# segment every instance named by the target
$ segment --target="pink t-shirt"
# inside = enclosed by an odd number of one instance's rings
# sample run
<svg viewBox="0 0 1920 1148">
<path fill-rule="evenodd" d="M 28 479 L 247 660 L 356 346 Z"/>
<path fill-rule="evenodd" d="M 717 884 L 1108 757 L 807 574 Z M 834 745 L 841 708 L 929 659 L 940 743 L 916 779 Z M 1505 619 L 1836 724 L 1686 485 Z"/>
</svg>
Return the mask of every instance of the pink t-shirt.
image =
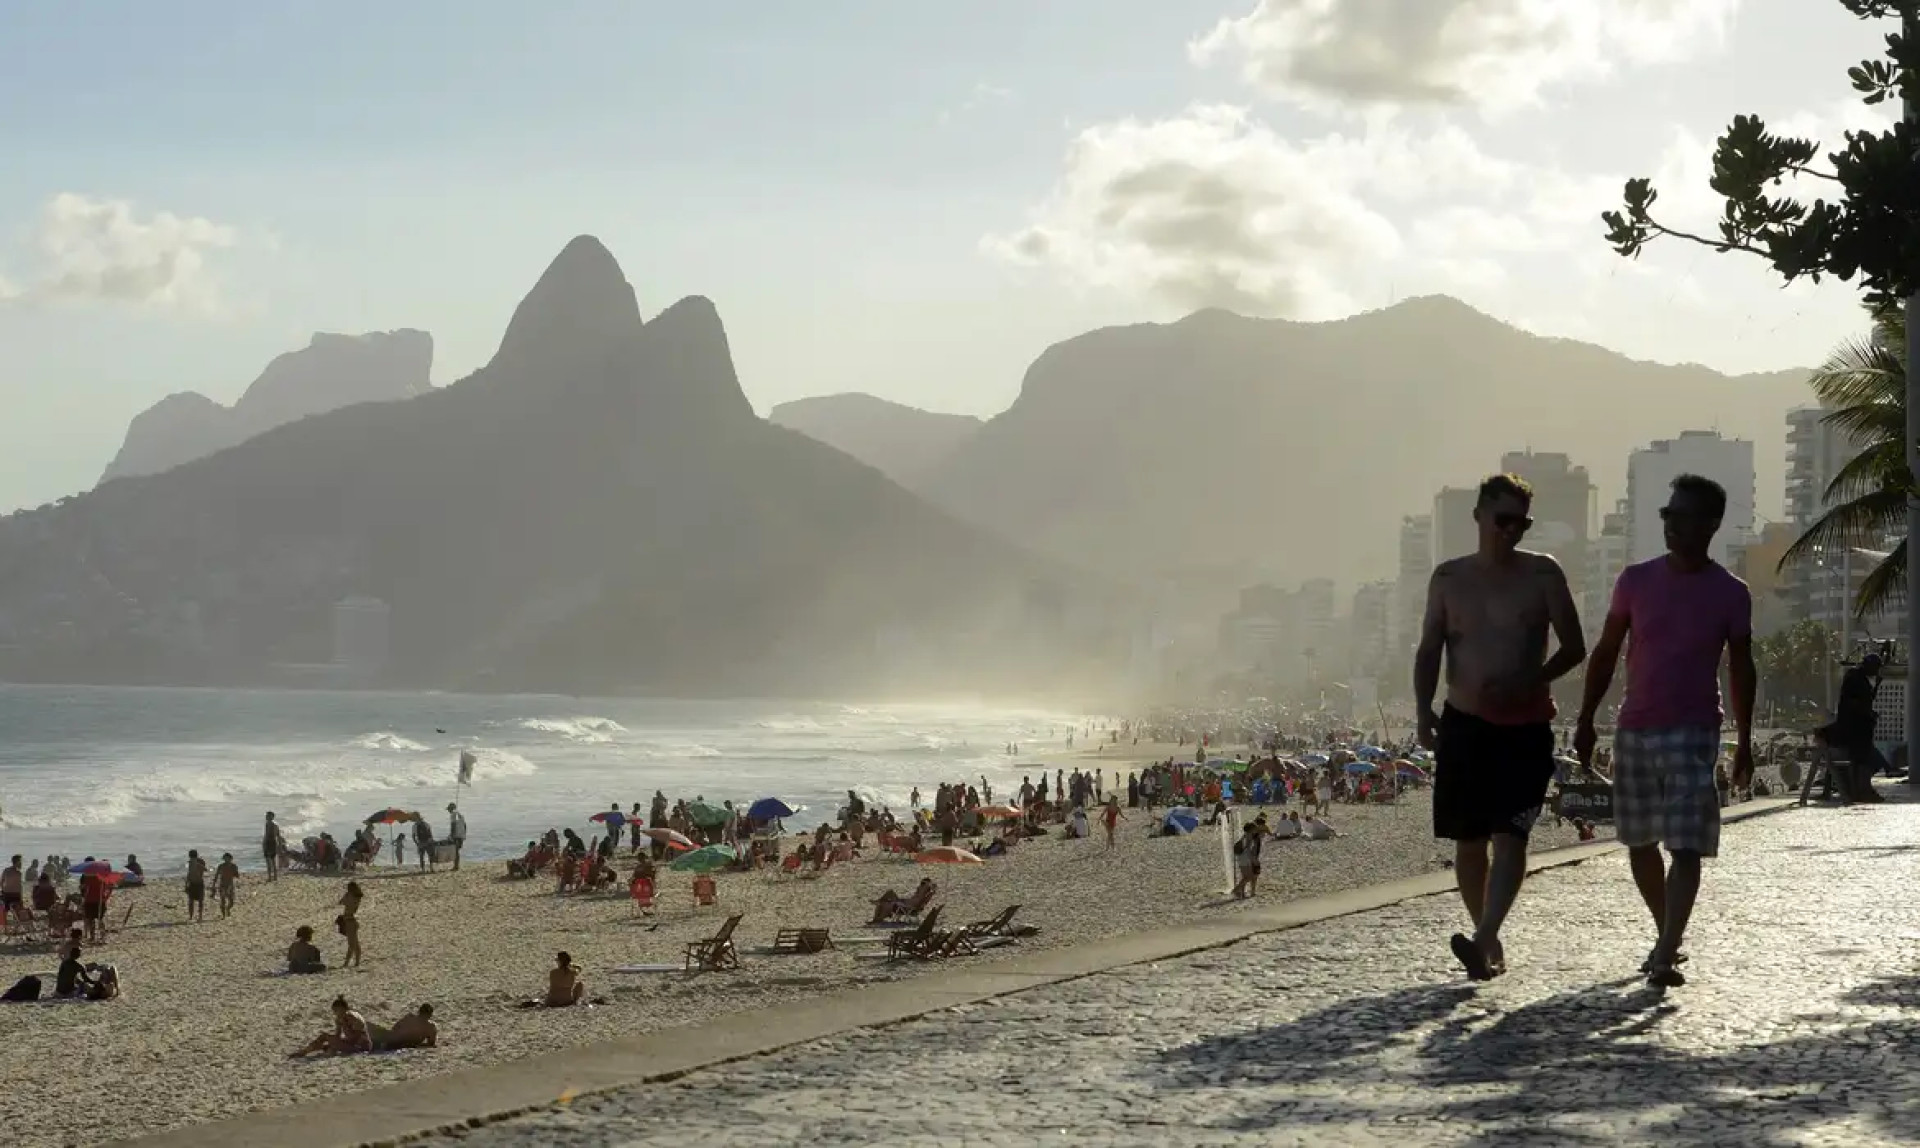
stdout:
<svg viewBox="0 0 1920 1148">
<path fill-rule="evenodd" d="M 1609 616 L 1624 616 L 1630 621 L 1625 698 L 1618 720 L 1619 728 L 1639 730 L 1692 726 L 1718 729 L 1722 722 L 1719 668 L 1728 639 L 1750 636 L 1752 604 L 1747 584 L 1716 563 L 1693 573 L 1680 572 L 1664 556 L 1626 567 L 1614 586 Z"/>
</svg>

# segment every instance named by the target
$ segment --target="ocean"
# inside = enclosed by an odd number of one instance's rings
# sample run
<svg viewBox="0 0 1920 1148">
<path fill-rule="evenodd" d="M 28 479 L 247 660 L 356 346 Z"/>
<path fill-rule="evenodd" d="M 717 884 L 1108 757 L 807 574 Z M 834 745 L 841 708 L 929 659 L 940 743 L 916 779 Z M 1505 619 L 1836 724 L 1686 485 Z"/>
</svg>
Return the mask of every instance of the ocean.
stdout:
<svg viewBox="0 0 1920 1148">
<path fill-rule="evenodd" d="M 95 856 L 122 863 L 131 852 L 150 873 L 181 870 L 189 847 L 214 857 L 231 850 L 245 869 L 257 869 L 263 814 L 272 809 L 292 840 L 327 829 L 343 843 L 366 816 L 391 805 L 422 812 L 443 837 L 463 749 L 478 757 L 472 785 L 457 794 L 469 824 L 468 856 L 493 859 L 515 853 L 550 826 L 591 835 L 589 817 L 617 801 L 623 810 L 663 789 L 670 798 L 747 801 L 771 795 L 806 809 L 787 826 L 804 829 L 833 814 L 849 790 L 903 812 L 916 785 L 929 797 L 940 781 L 987 778 L 998 793 L 1017 789 L 1026 755 L 1063 747 L 1067 734 L 1090 720 L 1080 715 L 978 706 L 612 699 L 529 696 L 141 688 L 0 686 L 0 854 Z M 1019 743 L 1022 757 L 1007 756 L 1009 742 Z"/>
</svg>

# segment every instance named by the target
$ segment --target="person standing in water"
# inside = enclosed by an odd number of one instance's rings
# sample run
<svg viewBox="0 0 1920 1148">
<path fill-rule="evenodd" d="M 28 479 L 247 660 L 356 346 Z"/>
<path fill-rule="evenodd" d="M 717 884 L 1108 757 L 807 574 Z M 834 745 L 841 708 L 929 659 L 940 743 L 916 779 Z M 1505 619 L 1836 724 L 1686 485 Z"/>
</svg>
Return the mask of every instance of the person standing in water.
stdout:
<svg viewBox="0 0 1920 1148">
<path fill-rule="evenodd" d="M 1487 980 L 1506 971 L 1499 933 L 1524 881 L 1529 833 L 1540 815 L 1555 768 L 1552 683 L 1582 663 L 1586 645 L 1565 574 L 1553 557 L 1518 548 L 1531 525 L 1532 488 L 1514 475 L 1497 474 L 1481 483 L 1473 514 L 1479 533 L 1476 553 L 1442 562 L 1432 575 L 1414 673 L 1419 743 L 1435 752 L 1433 811 L 1436 836 L 1454 840 L 1457 885 L 1473 926 L 1472 934 L 1453 933 L 1449 946 L 1472 980 Z M 1443 711 L 1434 712 L 1444 654 L 1447 692 Z M 1559 648 L 1548 658 L 1549 630 Z"/>
<path fill-rule="evenodd" d="M 1703 859 L 1717 856 L 1722 817 L 1716 775 L 1723 718 L 1719 671 L 1725 653 L 1736 737 L 1730 780 L 1735 788 L 1749 784 L 1753 771 L 1751 728 L 1757 681 L 1751 641 L 1752 599 L 1747 585 L 1709 557 L 1710 544 L 1724 518 L 1726 490 L 1708 478 L 1689 474 L 1673 479 L 1669 501 L 1660 511 L 1668 554 L 1624 568 L 1614 586 L 1610 609 L 1587 674 L 1575 739 L 1576 753 L 1583 766 L 1590 766 L 1597 741 L 1594 719 L 1609 689 L 1623 644 L 1627 645 L 1627 683 L 1613 744 L 1613 809 L 1617 839 L 1628 848 L 1633 878 L 1659 934 L 1641 970 L 1655 987 L 1668 988 L 1684 985 L 1682 944 L 1699 891 Z"/>
</svg>

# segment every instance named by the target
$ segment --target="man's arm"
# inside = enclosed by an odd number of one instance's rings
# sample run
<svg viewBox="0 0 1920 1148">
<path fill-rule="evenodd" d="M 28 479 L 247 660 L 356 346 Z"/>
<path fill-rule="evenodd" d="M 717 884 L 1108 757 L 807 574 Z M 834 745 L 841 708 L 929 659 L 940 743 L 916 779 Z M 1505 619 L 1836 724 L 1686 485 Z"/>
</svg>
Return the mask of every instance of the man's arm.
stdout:
<svg viewBox="0 0 1920 1148">
<path fill-rule="evenodd" d="M 1602 633 L 1587 663 L 1579 721 L 1581 726 L 1590 726 L 1612 683 L 1621 649 L 1630 631 L 1630 615 L 1623 612 L 1610 612 L 1605 620 Z"/>
<path fill-rule="evenodd" d="M 1444 563 L 1434 571 L 1430 579 L 1421 634 L 1414 661 L 1414 689 L 1418 722 L 1423 731 L 1431 732 L 1434 700 L 1439 686 L 1442 659 L 1446 644 L 1447 624 L 1445 605 L 1445 580 L 1449 573 Z"/>
<path fill-rule="evenodd" d="M 1728 641 L 1729 664 L 1730 704 L 1739 746 L 1750 746 L 1753 714 L 1757 690 L 1757 671 L 1753 656 L 1751 635 L 1731 636 Z"/>
<path fill-rule="evenodd" d="M 1549 619 L 1558 644 L 1555 654 L 1545 662 L 1540 672 L 1544 682 L 1551 683 L 1578 667 L 1586 656 L 1585 639 L 1565 572 L 1556 561 L 1548 557 L 1546 564 L 1549 581 L 1548 592 Z"/>
</svg>

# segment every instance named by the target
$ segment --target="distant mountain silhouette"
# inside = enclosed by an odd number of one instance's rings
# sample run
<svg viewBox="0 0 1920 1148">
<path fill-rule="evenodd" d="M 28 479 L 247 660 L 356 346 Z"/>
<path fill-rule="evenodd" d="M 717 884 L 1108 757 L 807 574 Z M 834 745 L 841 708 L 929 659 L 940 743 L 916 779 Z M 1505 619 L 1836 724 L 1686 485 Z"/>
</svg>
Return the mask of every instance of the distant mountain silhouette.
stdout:
<svg viewBox="0 0 1920 1148">
<path fill-rule="evenodd" d="M 917 488 L 964 517 L 1061 558 L 1140 576 L 1214 574 L 1222 586 L 1264 578 L 1287 581 L 1325 575 L 1351 583 L 1394 574 L 1400 517 L 1430 510 L 1437 487 L 1475 482 L 1515 450 L 1563 451 L 1592 471 L 1606 510 L 1622 494 L 1629 451 L 1688 429 L 1713 429 L 1757 441 L 1762 493 L 1779 489 L 1785 408 L 1805 400 L 1804 370 L 1730 378 L 1703 367 L 1639 363 L 1597 346 L 1529 334 L 1446 297 L 1426 297 L 1330 323 L 1250 319 L 1211 309 L 1174 322 L 1101 329 L 1048 348 L 1028 370 L 1018 399 L 921 480 Z"/>
<path fill-rule="evenodd" d="M 928 472 L 939 465 L 984 424 L 980 419 L 970 416 L 930 412 L 861 393 L 847 393 L 801 399 L 778 405 L 768 414 L 771 421 L 830 445 L 875 468 L 910 489 Z"/>
<path fill-rule="evenodd" d="M 1026 553 L 950 518 L 843 453 L 757 418 L 740 388 L 718 312 L 705 298 L 687 298 L 645 324 L 619 267 L 596 239 L 573 240 L 514 314 L 493 361 L 465 380 L 400 403 L 353 406 L 303 419 L 157 476 L 112 481 L 53 507 L 0 520 L 0 675 L 75 680 L 254 680 L 274 663 L 322 662 L 335 655 L 334 604 L 361 595 L 388 603 L 392 684 L 558 691 L 818 692 L 888 684 L 904 649 L 955 682 L 1031 655 L 1007 639 L 1032 628 L 1032 603 L 1057 600 L 1051 571 Z"/>
<path fill-rule="evenodd" d="M 158 473 L 234 445 L 272 428 L 315 414 L 358 403 L 409 398 L 428 391 L 433 351 L 432 337 L 423 331 L 405 329 L 356 335 L 316 333 L 307 348 L 277 356 L 230 409 L 194 391 L 169 395 L 131 420 L 122 446 L 100 480 Z"/>
</svg>

